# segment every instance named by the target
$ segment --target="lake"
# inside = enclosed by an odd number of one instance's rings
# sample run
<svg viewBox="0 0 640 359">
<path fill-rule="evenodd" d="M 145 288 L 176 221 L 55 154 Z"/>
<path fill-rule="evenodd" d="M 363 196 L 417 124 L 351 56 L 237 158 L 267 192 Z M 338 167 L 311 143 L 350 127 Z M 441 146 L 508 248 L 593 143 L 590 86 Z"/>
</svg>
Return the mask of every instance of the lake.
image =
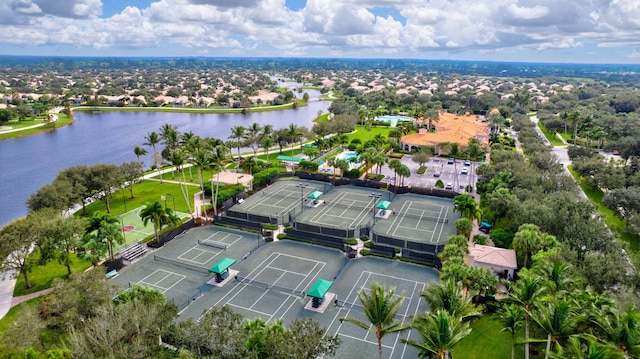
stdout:
<svg viewBox="0 0 640 359">
<path fill-rule="evenodd" d="M 180 133 L 191 131 L 202 137 L 215 137 L 226 140 L 230 134 L 230 129 L 236 125 L 248 126 L 255 122 L 261 125 L 272 124 L 276 129 L 286 127 L 291 123 L 311 128 L 319 110 L 326 113 L 330 105 L 329 101 L 311 101 L 306 106 L 288 110 L 237 114 L 208 114 L 145 112 L 74 112 L 74 123 L 50 132 L 35 134 L 19 138 L 0 140 L 0 227 L 27 214 L 26 201 L 31 194 L 44 185 L 51 182 L 60 170 L 75 165 L 105 163 L 119 164 L 137 160 L 132 150 L 136 145 L 141 147 L 148 132 L 157 131 L 165 122 L 174 125 Z M 151 165 L 148 157 L 145 162 L 146 168 Z"/>
</svg>

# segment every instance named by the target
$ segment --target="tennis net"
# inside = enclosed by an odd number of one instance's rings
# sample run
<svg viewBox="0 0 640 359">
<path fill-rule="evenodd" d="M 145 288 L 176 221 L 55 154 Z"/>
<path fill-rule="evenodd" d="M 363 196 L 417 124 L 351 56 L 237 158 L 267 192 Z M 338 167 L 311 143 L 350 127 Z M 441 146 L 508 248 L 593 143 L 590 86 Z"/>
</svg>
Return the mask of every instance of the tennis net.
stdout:
<svg viewBox="0 0 640 359">
<path fill-rule="evenodd" d="M 209 273 L 208 269 L 206 268 L 186 263 L 173 259 L 162 257 L 158 255 L 154 255 L 154 260 L 171 264 L 177 266 L 196 271 L 203 273 Z"/>
<path fill-rule="evenodd" d="M 238 282 L 246 284 L 267 290 L 273 290 L 278 291 L 283 293 L 297 296 L 304 297 L 305 293 L 304 291 L 275 285 L 262 282 L 249 278 L 236 275 L 235 278 Z"/>
<path fill-rule="evenodd" d="M 448 219 L 444 217 L 436 217 L 416 214 L 404 212 L 398 212 L 397 215 L 402 215 L 402 216 L 421 220 L 434 222 L 439 223 L 448 223 Z"/>
<path fill-rule="evenodd" d="M 228 246 L 227 244 L 220 242 L 208 240 L 202 240 L 198 239 L 198 244 L 199 244 L 216 248 L 226 250 Z"/>
</svg>

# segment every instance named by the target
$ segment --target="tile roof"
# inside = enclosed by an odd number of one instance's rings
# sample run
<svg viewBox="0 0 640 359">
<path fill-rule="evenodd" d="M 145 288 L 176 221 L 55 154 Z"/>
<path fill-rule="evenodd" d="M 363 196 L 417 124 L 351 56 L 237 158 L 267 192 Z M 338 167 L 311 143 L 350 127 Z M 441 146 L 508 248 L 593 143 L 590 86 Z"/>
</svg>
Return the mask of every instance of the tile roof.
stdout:
<svg viewBox="0 0 640 359">
<path fill-rule="evenodd" d="M 436 132 L 421 133 L 408 135 L 401 138 L 401 143 L 416 146 L 436 146 L 442 142 L 457 143 L 466 147 L 470 138 L 476 138 L 482 144 L 486 145 L 488 142 L 488 133 L 489 131 L 487 123 L 481 121 L 479 117 L 474 115 L 459 115 L 451 114 L 441 111 L 439 117 L 439 121 L 432 124 L 436 127 Z M 424 124 L 429 123 L 425 120 L 415 120 L 414 124 Z"/>
<path fill-rule="evenodd" d="M 504 268 L 517 269 L 516 253 L 514 250 L 494 247 L 476 244 L 470 247 L 470 251 L 469 255 L 475 262 L 502 267 Z"/>
</svg>

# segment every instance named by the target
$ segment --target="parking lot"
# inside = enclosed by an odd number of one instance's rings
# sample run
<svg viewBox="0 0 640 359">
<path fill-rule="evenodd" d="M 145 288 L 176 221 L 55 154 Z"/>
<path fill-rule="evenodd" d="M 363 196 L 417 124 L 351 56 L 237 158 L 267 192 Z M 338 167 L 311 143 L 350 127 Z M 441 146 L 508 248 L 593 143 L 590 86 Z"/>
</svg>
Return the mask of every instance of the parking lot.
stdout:
<svg viewBox="0 0 640 359">
<path fill-rule="evenodd" d="M 426 163 L 427 171 L 423 174 L 416 174 L 420 166 L 411 160 L 412 155 L 405 155 L 401 160 L 402 163 L 408 166 L 411 171 L 411 176 L 404 179 L 404 186 L 409 186 L 430 188 L 435 187 L 435 183 L 439 179 L 448 187 L 449 183 L 451 188 L 446 189 L 455 189 L 459 192 L 464 191 L 465 186 L 470 185 L 475 188 L 477 180 L 476 169 L 482 162 L 469 161 L 468 165 L 465 165 L 465 160 L 450 161 L 449 159 L 436 157 L 432 158 Z M 383 166 L 382 173 L 385 177 L 382 182 L 394 184 L 394 171 L 387 166 Z"/>
</svg>

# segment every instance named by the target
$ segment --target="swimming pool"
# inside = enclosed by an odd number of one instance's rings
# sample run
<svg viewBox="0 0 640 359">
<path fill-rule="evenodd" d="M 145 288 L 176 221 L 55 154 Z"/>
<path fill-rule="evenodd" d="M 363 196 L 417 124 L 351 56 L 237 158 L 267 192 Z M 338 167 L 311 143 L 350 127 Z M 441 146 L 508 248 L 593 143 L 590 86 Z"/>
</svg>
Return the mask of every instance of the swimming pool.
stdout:
<svg viewBox="0 0 640 359">
<path fill-rule="evenodd" d="M 399 121 L 413 121 L 413 118 L 405 116 L 387 115 L 383 115 L 385 116 L 380 116 L 376 117 L 376 120 L 385 122 L 390 123 L 391 127 L 395 127 Z"/>
<path fill-rule="evenodd" d="M 354 158 L 359 161 L 359 155 L 353 151 L 344 151 L 336 156 L 336 158 L 341 160 L 343 159 L 348 161 L 349 163 L 349 169 L 357 168 L 361 165 L 360 161 L 354 163 L 352 160 Z"/>
</svg>

